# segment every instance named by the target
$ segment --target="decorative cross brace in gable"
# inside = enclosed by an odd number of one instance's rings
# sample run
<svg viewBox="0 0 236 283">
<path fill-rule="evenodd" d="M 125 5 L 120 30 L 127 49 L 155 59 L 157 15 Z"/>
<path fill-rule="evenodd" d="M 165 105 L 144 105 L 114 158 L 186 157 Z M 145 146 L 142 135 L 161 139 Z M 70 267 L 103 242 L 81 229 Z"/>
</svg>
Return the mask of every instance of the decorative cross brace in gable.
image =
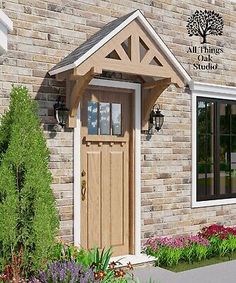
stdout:
<svg viewBox="0 0 236 283">
<path fill-rule="evenodd" d="M 176 72 L 158 48 L 151 39 L 145 32 L 137 21 L 134 21 L 125 28 L 79 66 L 74 71 L 76 75 L 80 76 L 86 74 L 91 68 L 96 67 L 98 72 L 103 70 L 108 71 L 118 72 L 136 75 L 153 77 L 154 78 L 166 78 L 171 77 L 173 83 L 181 87 L 184 85 L 181 77 Z"/>
<path fill-rule="evenodd" d="M 142 99 L 142 124 L 144 125 L 147 121 L 150 110 L 157 99 L 164 90 L 172 83 L 179 87 L 183 87 L 191 79 L 147 21 L 140 11 L 138 10 L 122 18 L 116 20 L 110 23 L 99 31 L 86 42 L 70 54 L 49 72 L 51 74 L 56 74 L 56 80 L 66 80 L 67 86 L 67 106 L 70 110 L 69 122 L 68 126 L 73 128 L 76 127 L 76 119 L 79 102 L 84 92 L 90 81 L 96 74 L 100 74 L 104 71 L 123 73 L 131 75 L 141 76 L 144 81 L 150 81 L 143 84 Z"/>
</svg>

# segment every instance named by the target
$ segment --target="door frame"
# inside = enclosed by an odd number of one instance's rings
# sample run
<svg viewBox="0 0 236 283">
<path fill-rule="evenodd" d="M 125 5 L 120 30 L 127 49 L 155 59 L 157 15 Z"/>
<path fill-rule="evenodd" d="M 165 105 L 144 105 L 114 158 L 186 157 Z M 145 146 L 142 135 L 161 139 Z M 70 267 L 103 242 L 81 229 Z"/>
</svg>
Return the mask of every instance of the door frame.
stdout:
<svg viewBox="0 0 236 283">
<path fill-rule="evenodd" d="M 127 82 L 110 80 L 102 79 L 92 79 L 89 85 L 93 86 L 97 86 L 112 87 L 126 89 L 134 91 L 134 106 L 135 110 L 134 125 L 134 183 L 134 211 L 134 251 L 135 255 L 141 254 L 141 85 L 137 83 L 133 83 Z M 81 127 L 80 118 L 80 106 L 79 104 L 77 114 L 77 126 L 74 130 L 74 243 L 76 246 L 80 246 L 80 230 L 81 232 L 80 213 L 81 198 L 80 187 L 80 131 Z"/>
</svg>

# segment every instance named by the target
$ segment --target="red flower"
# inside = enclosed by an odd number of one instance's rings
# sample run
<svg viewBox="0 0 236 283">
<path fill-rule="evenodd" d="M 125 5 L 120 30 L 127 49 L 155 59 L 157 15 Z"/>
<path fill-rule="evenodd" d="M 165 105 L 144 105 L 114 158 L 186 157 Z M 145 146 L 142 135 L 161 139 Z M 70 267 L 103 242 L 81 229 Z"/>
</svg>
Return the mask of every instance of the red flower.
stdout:
<svg viewBox="0 0 236 283">
<path fill-rule="evenodd" d="M 114 270 L 116 265 L 117 265 L 114 261 L 110 263 L 108 267 L 110 270 Z"/>
<path fill-rule="evenodd" d="M 223 240 L 223 239 L 227 239 L 229 235 L 233 235 L 236 236 L 236 230 L 235 226 L 234 228 L 229 227 L 225 227 L 222 225 L 214 224 L 207 227 L 202 228 L 201 232 L 199 234 L 203 237 L 208 239 L 214 236 L 215 236 Z"/>
<path fill-rule="evenodd" d="M 133 270 L 133 267 L 130 261 L 127 265 L 127 267 L 129 270 Z"/>
<path fill-rule="evenodd" d="M 94 272 L 94 276 L 95 280 L 99 280 L 102 279 L 100 280 L 104 279 L 105 275 L 106 277 L 106 273 L 102 270 L 97 271 L 99 272 Z"/>
<path fill-rule="evenodd" d="M 126 273 L 125 272 L 123 269 L 117 269 L 115 272 L 115 276 L 116 278 L 123 277 L 124 277 Z"/>
</svg>

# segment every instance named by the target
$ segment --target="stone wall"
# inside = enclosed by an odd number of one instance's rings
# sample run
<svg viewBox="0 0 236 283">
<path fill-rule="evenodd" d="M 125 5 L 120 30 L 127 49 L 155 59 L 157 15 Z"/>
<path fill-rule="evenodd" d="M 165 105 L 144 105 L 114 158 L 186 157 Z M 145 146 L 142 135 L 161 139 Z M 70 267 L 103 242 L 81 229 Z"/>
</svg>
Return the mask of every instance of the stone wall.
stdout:
<svg viewBox="0 0 236 283">
<path fill-rule="evenodd" d="M 39 114 L 42 120 L 51 153 L 50 166 L 53 176 L 53 188 L 57 201 L 61 219 L 61 234 L 65 240 L 73 241 L 73 131 L 69 130 L 58 133 L 51 131 L 55 122 L 53 115 L 53 105 L 58 96 L 65 94 L 65 83 L 56 81 L 47 74 L 48 70 L 103 26 L 112 20 L 136 9 L 140 9 L 144 14 L 193 79 L 210 83 L 236 86 L 236 3 L 229 0 L 222 1 L 214 0 L 187 0 L 183 1 L 173 0 L 111 0 L 107 1 L 95 0 L 43 0 L 0 0 L 0 7 L 13 20 L 14 30 L 9 36 L 9 52 L 0 58 L 0 116 L 7 108 L 9 101 L 9 92 L 12 84 L 22 84 L 27 86 L 32 94 L 39 102 Z M 236 205 L 219 206 L 207 208 L 191 209 L 191 97 L 188 91 L 179 90 L 172 86 L 160 97 L 159 102 L 162 106 L 162 110 L 166 117 L 163 131 L 148 141 L 142 136 L 142 239 L 146 238 L 153 233 L 161 235 L 185 233 L 197 231 L 201 225 L 214 222 L 236 225 Z M 222 14 L 225 24 L 223 37 L 208 37 L 211 44 L 224 49 L 224 53 L 214 57 L 218 65 L 218 70 L 208 71 L 200 71 L 194 70 L 192 65 L 196 59 L 195 55 L 187 52 L 189 46 L 200 45 L 200 37 L 189 37 L 186 30 L 186 19 L 197 9 L 207 9 L 214 10 Z"/>
</svg>

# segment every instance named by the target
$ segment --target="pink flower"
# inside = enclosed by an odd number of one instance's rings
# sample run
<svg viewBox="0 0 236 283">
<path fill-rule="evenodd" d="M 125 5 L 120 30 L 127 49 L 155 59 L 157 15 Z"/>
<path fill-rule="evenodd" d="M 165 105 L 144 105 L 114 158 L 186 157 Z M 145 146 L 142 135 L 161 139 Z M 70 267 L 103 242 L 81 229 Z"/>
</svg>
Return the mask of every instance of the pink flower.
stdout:
<svg viewBox="0 0 236 283">
<path fill-rule="evenodd" d="M 145 248 L 150 248 L 154 251 L 157 251 L 159 247 L 164 246 L 174 248 L 183 248 L 188 247 L 195 243 L 196 243 L 203 246 L 207 246 L 210 244 L 209 243 L 208 239 L 206 239 L 199 235 L 194 235 L 196 236 L 188 236 L 168 237 L 153 237 L 148 239 L 144 245 Z"/>
</svg>

